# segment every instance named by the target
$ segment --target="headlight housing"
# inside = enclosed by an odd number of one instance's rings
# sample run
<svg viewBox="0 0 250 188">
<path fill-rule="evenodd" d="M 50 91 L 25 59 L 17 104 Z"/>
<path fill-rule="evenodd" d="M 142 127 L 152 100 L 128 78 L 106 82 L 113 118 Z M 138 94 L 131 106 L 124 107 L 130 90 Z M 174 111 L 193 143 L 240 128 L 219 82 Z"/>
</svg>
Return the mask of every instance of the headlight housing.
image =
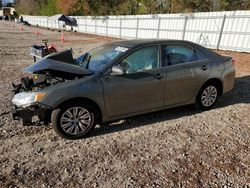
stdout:
<svg viewBox="0 0 250 188">
<path fill-rule="evenodd" d="M 33 103 L 41 101 L 46 95 L 46 93 L 36 92 L 24 93 L 26 92 L 22 92 L 17 94 L 13 97 L 12 102 L 12 103 L 18 107 L 27 107 L 33 104 Z"/>
</svg>

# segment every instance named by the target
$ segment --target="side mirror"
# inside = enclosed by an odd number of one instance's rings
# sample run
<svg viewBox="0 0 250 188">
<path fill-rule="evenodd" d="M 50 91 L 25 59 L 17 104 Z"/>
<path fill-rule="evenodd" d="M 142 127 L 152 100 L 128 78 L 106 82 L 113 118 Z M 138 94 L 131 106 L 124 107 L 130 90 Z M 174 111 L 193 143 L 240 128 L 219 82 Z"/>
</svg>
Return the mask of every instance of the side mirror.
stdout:
<svg viewBox="0 0 250 188">
<path fill-rule="evenodd" d="M 113 66 L 111 72 L 110 76 L 111 75 L 124 75 L 126 73 L 126 69 L 120 66 Z"/>
</svg>

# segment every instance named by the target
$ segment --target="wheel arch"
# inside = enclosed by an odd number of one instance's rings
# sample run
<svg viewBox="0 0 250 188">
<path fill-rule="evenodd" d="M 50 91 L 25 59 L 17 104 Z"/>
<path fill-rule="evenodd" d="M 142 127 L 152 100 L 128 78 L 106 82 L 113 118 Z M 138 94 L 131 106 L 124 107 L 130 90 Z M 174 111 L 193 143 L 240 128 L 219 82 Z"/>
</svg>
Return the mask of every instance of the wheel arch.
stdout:
<svg viewBox="0 0 250 188">
<path fill-rule="evenodd" d="M 200 90 L 205 86 L 212 83 L 217 85 L 218 86 L 219 94 L 220 97 L 223 93 L 223 82 L 218 78 L 212 78 L 208 80 L 202 85 L 202 88 L 201 86 Z"/>
<path fill-rule="evenodd" d="M 196 96 L 195 103 L 197 108 L 201 110 L 210 110 L 215 104 L 219 96 L 221 96 L 223 93 L 223 82 L 218 78 L 212 78 L 208 80 L 207 80 L 201 87 Z M 217 87 L 218 91 L 218 94 L 216 100 L 213 104 L 209 106 L 205 106 L 202 104 L 201 103 L 201 95 L 204 89 L 210 85 L 213 85 Z"/>
<path fill-rule="evenodd" d="M 97 113 L 97 119 L 98 123 L 102 122 L 102 113 L 101 109 L 98 104 L 94 101 L 90 99 L 82 97 L 76 97 L 78 98 L 74 98 L 68 99 L 64 101 L 57 105 L 54 109 L 59 108 L 62 106 L 66 105 L 67 104 L 71 104 L 69 103 L 75 102 L 84 103 L 89 105 L 95 109 Z"/>
</svg>

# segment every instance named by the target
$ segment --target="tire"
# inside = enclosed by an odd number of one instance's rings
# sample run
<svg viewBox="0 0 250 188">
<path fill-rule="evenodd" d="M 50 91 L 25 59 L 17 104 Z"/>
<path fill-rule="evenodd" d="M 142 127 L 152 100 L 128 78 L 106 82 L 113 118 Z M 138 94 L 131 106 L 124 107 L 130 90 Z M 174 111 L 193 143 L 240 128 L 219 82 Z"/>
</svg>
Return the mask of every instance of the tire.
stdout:
<svg viewBox="0 0 250 188">
<path fill-rule="evenodd" d="M 51 116 L 51 120 L 53 128 L 57 134 L 63 138 L 72 140 L 79 139 L 86 137 L 93 129 L 96 125 L 97 121 L 97 111 L 91 105 L 87 103 L 71 102 L 72 103 L 67 103 L 64 105 L 62 105 L 53 111 Z"/>
<path fill-rule="evenodd" d="M 217 84 L 213 83 L 209 83 L 209 84 L 204 85 L 200 90 L 196 98 L 196 107 L 199 109 L 204 111 L 212 109 L 216 103 L 218 99 L 219 95 L 219 88 Z"/>
</svg>

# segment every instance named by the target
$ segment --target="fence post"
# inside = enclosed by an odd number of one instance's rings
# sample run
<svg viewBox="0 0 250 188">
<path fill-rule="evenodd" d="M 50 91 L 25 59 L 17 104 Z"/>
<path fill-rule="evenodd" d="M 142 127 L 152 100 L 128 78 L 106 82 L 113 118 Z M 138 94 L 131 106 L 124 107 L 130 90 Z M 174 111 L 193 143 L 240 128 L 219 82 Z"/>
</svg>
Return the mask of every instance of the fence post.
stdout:
<svg viewBox="0 0 250 188">
<path fill-rule="evenodd" d="M 120 19 L 120 23 L 119 34 L 120 40 L 122 37 L 122 16 Z"/>
<path fill-rule="evenodd" d="M 185 40 L 186 28 L 187 26 L 188 16 L 185 16 L 184 25 L 183 27 L 182 40 Z"/>
<path fill-rule="evenodd" d="M 159 17 L 158 22 L 157 36 L 157 38 L 159 38 L 160 32 L 161 18 L 162 17 Z"/>
<path fill-rule="evenodd" d="M 80 31 L 80 18 L 77 18 L 77 27 L 79 33 Z"/>
<path fill-rule="evenodd" d="M 221 27 L 218 40 L 217 46 L 216 50 L 219 50 L 221 40 L 223 33 L 225 23 L 226 17 L 226 15 L 224 15 Z"/>
<path fill-rule="evenodd" d="M 106 36 L 108 36 L 108 18 L 106 18 Z"/>
<path fill-rule="evenodd" d="M 139 17 L 137 17 L 137 21 L 136 32 L 136 38 L 138 38 L 138 34 L 139 22 Z"/>
<path fill-rule="evenodd" d="M 97 19 L 95 17 L 95 36 L 97 33 Z"/>
<path fill-rule="evenodd" d="M 87 33 L 87 23 L 88 17 L 86 15 L 85 20 L 85 33 Z"/>
</svg>

